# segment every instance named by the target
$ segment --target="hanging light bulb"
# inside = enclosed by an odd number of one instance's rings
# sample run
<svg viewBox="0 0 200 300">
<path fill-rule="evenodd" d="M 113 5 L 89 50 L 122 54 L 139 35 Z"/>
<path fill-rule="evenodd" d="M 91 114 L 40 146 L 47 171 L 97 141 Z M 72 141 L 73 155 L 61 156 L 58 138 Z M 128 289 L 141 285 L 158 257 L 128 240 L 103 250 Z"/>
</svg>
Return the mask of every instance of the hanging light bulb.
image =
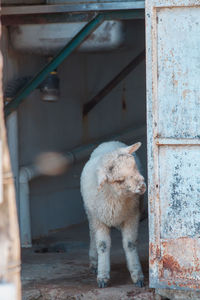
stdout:
<svg viewBox="0 0 200 300">
<path fill-rule="evenodd" d="M 59 90 L 59 79 L 57 75 L 57 70 L 53 70 L 40 85 L 41 99 L 44 101 L 48 101 L 53 102 L 58 101 L 60 95 Z"/>
</svg>

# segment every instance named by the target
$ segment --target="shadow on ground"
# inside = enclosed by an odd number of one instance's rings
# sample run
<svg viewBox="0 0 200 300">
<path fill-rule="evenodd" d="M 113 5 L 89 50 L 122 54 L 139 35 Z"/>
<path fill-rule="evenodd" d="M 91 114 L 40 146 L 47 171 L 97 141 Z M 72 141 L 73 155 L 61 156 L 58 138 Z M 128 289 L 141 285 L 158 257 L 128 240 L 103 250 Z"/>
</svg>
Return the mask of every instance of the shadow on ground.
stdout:
<svg viewBox="0 0 200 300">
<path fill-rule="evenodd" d="M 98 289 L 95 276 L 90 273 L 88 267 L 88 248 L 89 244 L 88 225 L 84 223 L 61 230 L 50 233 L 47 238 L 40 239 L 34 242 L 34 246 L 30 249 L 23 249 L 22 254 L 22 272 L 23 300 L 140 300 L 155 300 L 154 291 L 148 288 L 148 236 L 147 219 L 140 223 L 139 244 L 139 253 L 142 264 L 145 277 L 145 287 L 141 288 L 135 287 L 131 281 L 129 273 L 126 267 L 126 263 L 121 241 L 121 234 L 116 230 L 112 231 L 111 268 L 111 279 L 110 286 L 105 289 Z"/>
</svg>

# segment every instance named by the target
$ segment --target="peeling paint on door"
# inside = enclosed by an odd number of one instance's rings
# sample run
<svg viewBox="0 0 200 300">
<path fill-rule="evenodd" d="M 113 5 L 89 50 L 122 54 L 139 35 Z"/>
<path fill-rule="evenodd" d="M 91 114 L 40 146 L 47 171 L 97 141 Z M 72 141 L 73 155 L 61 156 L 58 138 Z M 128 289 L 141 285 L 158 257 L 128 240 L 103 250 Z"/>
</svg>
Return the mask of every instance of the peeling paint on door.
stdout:
<svg viewBox="0 0 200 300">
<path fill-rule="evenodd" d="M 149 209 L 150 253 L 150 287 L 158 288 L 195 289 L 200 290 L 200 116 L 200 86 L 199 82 L 200 74 L 200 2 L 193 0 L 183 0 L 179 1 L 167 0 L 146 0 L 146 30 L 147 74 L 147 104 L 148 138 L 148 163 Z"/>
</svg>

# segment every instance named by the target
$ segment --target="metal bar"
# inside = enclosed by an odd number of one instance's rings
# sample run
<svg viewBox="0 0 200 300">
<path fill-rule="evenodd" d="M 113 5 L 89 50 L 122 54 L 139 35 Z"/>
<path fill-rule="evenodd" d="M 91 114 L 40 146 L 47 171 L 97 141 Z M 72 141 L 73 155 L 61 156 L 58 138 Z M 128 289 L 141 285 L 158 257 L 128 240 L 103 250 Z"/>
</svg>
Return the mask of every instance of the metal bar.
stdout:
<svg viewBox="0 0 200 300">
<path fill-rule="evenodd" d="M 191 146 L 200 145 L 200 138 L 198 139 L 199 138 L 194 139 L 190 138 L 186 139 L 176 138 L 178 139 L 172 138 L 156 138 L 155 143 L 156 141 L 156 145 L 161 146 L 185 146 L 183 145 Z"/>
<path fill-rule="evenodd" d="M 31 24 L 44 24 L 53 23 L 76 22 L 87 22 L 94 18 L 96 14 L 95 12 L 90 12 L 86 13 L 58 13 L 44 14 L 22 15 L 2 15 L 1 18 L 2 25 L 10 25 Z M 144 9 L 135 9 L 137 10 L 118 11 L 105 13 L 105 19 L 108 20 L 113 20 L 118 19 L 116 20 L 122 19 L 120 20 L 139 19 L 144 19 Z"/>
<path fill-rule="evenodd" d="M 17 109 L 19 105 L 35 88 L 39 86 L 39 85 L 51 71 L 58 67 L 59 64 L 63 62 L 63 60 L 67 57 L 86 39 L 102 22 L 104 18 L 104 14 L 99 14 L 81 30 L 52 60 L 24 87 L 10 103 L 6 105 L 4 110 L 5 112 L 5 116 L 7 116 L 13 111 Z"/>
<path fill-rule="evenodd" d="M 144 18 L 144 9 L 138 9 L 134 10 L 122 10 L 109 12 L 105 12 L 104 15 L 104 19 L 107 20 L 125 20 L 129 20 L 137 18 Z"/>
<path fill-rule="evenodd" d="M 99 3 L 89 3 L 75 4 L 71 3 L 67 4 L 35 5 L 21 6 L 12 6 L 2 7 L 1 12 L 1 16 L 6 15 L 14 15 L 39 14 L 58 13 L 73 12 L 77 12 L 108 11 L 127 10 L 140 9 L 144 9 L 145 7 L 145 1 L 136 1 L 118 2 L 113 1 L 115 2 Z"/>
<path fill-rule="evenodd" d="M 11 25 L 34 24 L 40 24 L 57 23 L 86 22 L 88 22 L 96 16 L 96 13 L 80 13 L 82 14 L 74 13 L 54 13 L 52 14 L 44 14 L 24 15 L 5 15 L 1 16 L 1 23 L 6 26 Z"/>
<path fill-rule="evenodd" d="M 84 105 L 83 110 L 83 114 L 84 116 L 88 114 L 104 97 L 112 91 L 114 87 L 115 87 L 134 69 L 145 59 L 145 50 L 143 50 L 140 54 L 133 59 L 124 69 L 107 84 L 101 91 L 88 102 Z"/>
</svg>

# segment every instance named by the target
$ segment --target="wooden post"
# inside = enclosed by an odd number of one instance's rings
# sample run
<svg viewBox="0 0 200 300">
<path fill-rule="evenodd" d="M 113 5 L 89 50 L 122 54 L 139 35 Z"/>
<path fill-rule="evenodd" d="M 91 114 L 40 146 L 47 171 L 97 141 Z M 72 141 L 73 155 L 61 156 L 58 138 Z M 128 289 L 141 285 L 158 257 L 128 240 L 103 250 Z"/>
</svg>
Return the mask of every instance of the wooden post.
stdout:
<svg viewBox="0 0 200 300">
<path fill-rule="evenodd" d="M 20 267 L 20 250 L 19 233 L 17 216 L 16 203 L 14 184 L 7 142 L 3 108 L 2 78 L 3 60 L 1 52 L 0 55 L 0 284 L 11 283 L 15 290 L 15 294 L 14 299 L 19 300 L 21 299 Z M 1 32 L 1 23 L 0 25 L 0 34 Z M 8 294 L 8 299 L 11 299 Z"/>
</svg>

